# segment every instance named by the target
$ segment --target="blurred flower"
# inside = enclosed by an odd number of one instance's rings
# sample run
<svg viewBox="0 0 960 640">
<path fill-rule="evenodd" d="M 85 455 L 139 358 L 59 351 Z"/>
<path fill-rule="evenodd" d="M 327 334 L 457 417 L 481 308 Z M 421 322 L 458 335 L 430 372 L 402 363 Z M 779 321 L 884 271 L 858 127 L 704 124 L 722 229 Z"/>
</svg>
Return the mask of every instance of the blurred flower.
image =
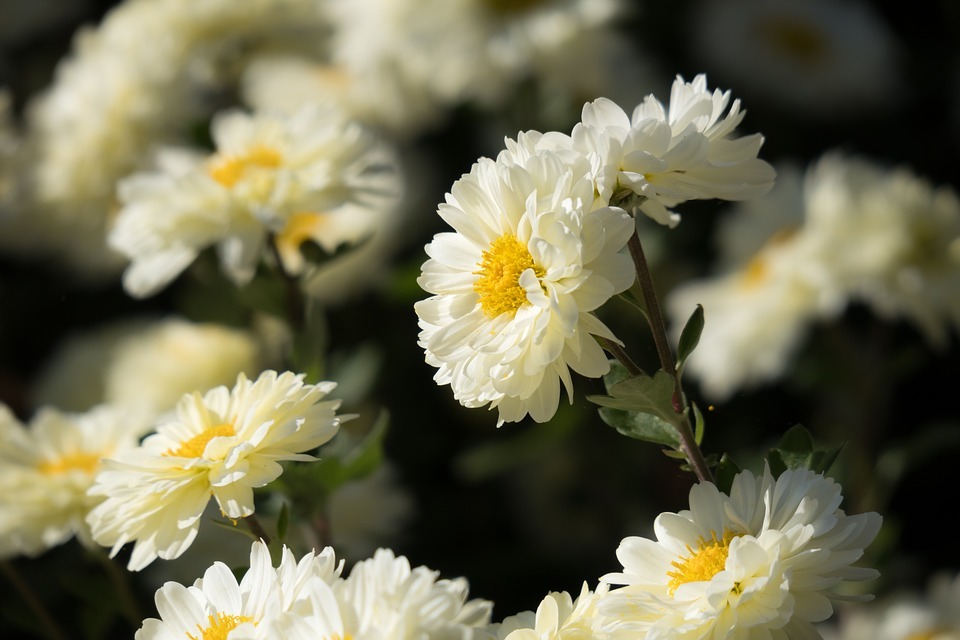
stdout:
<svg viewBox="0 0 960 640">
<path fill-rule="evenodd" d="M 686 370 L 701 381 L 704 394 L 721 401 L 737 390 L 781 376 L 806 329 L 815 322 L 836 317 L 850 300 L 867 303 L 881 318 L 905 318 L 915 323 L 933 346 L 946 345 L 951 328 L 960 330 L 960 301 L 954 293 L 960 289 L 960 199 L 949 187 L 936 188 L 906 168 L 888 169 L 867 160 L 830 153 L 809 167 L 802 179 L 794 169 L 784 168 L 777 186 L 768 197 L 740 205 L 718 228 L 720 274 L 703 280 L 684 283 L 669 293 L 666 302 L 676 334 L 697 304 L 704 306 L 705 324 L 700 343 L 686 363 Z"/>
<path fill-rule="evenodd" d="M 63 543 L 75 535 L 85 545 L 94 546 L 84 517 L 101 500 L 86 493 L 101 467 L 101 458 L 122 454 L 134 448 L 147 426 L 142 414 L 102 405 L 82 414 L 67 414 L 51 408 L 42 408 L 25 429 L 4 405 L 0 405 L 0 557 L 22 554 L 34 556 Z"/>
<path fill-rule="evenodd" d="M 764 139 L 759 133 L 737 138 L 730 137 L 744 116 L 738 99 L 730 103 L 730 92 L 708 91 L 705 76 L 701 74 L 688 84 L 679 75 L 673 85 L 667 108 L 651 94 L 635 108 L 631 117 L 610 100 L 602 97 L 583 107 L 582 120 L 572 131 L 574 148 L 594 157 L 594 162 L 598 163 L 597 190 L 607 202 L 618 192 L 625 190 L 644 197 L 638 208 L 659 223 L 674 226 L 679 222 L 679 215 L 668 209 L 687 200 L 718 198 L 728 200 L 747 200 L 764 194 L 772 187 L 775 173 L 768 163 L 756 158 Z"/>
<path fill-rule="evenodd" d="M 255 333 L 212 323 L 192 323 L 177 316 L 161 319 L 142 319 L 117 322 L 71 337 L 46 362 L 34 383 L 32 396 L 36 404 L 48 404 L 72 410 L 83 410 L 102 402 L 120 406 L 132 406 L 155 415 L 172 409 L 183 394 L 198 389 L 210 388 L 235 381 L 239 372 L 254 376 L 265 368 L 266 353 Z"/>
<path fill-rule="evenodd" d="M 343 553 L 353 557 L 370 555 L 379 546 L 390 540 L 394 540 L 414 514 L 415 498 L 398 482 L 394 468 L 385 462 L 375 472 L 364 478 L 347 482 L 334 489 L 326 504 L 332 545 Z"/>
<path fill-rule="evenodd" d="M 575 600 L 566 592 L 552 592 L 542 600 L 535 613 L 525 612 L 508 618 L 498 625 L 494 625 L 497 637 L 506 640 L 571 640 L 606 637 L 598 626 L 597 603 L 608 591 L 608 585 L 601 584 L 595 593 L 584 583 L 578 596 Z"/>
<path fill-rule="evenodd" d="M 836 624 L 824 629 L 824 636 L 830 640 L 957 640 L 960 636 L 960 576 L 940 572 L 930 580 L 926 593 L 899 591 L 862 607 L 844 609 Z"/>
<path fill-rule="evenodd" d="M 900 45 L 870 3 L 859 1 L 807 0 L 803 2 L 784 0 L 702 0 L 693 13 L 693 34 L 690 39 L 703 62 L 751 94 L 795 109 L 804 115 L 836 118 L 839 114 L 861 118 L 865 112 L 888 106 L 901 96 Z"/>
<path fill-rule="evenodd" d="M 633 220 L 621 209 L 595 205 L 593 184 L 586 159 L 566 158 L 545 150 L 523 150 L 524 136 L 496 161 L 482 157 L 454 186 L 437 212 L 455 231 L 437 234 L 425 250 L 431 259 L 424 263 L 418 284 L 433 296 L 415 304 L 421 330 L 419 344 L 425 348 L 427 364 L 440 368 L 434 377 L 438 384 L 450 384 L 456 399 L 469 408 L 489 404 L 499 410 L 498 424 L 517 421 L 529 414 L 538 422 L 550 420 L 558 407 L 561 381 L 572 399 L 570 369 L 587 377 L 601 377 L 610 366 L 594 336 L 617 340 L 592 313 L 612 296 L 628 288 L 634 278 L 629 258 L 618 253 L 633 232 Z"/>
<path fill-rule="evenodd" d="M 298 563 L 287 547 L 283 548 L 280 564 L 275 570 L 272 565 L 268 548 L 261 540 L 253 543 L 250 552 L 250 566 L 239 583 L 231 570 L 221 562 L 214 562 L 190 588 L 175 582 L 167 582 L 156 592 L 155 599 L 160 618 L 147 618 L 135 635 L 136 640 L 168 640 L 172 638 L 191 638 L 195 639 L 232 638 L 270 639 L 278 637 L 276 624 L 291 610 L 307 601 L 307 592 L 316 583 L 328 584 L 339 579 L 342 563 L 337 563 L 333 549 L 328 547 L 318 554 L 308 553 Z"/>
<path fill-rule="evenodd" d="M 777 638 L 818 637 L 811 623 L 823 621 L 833 613 L 834 587 L 844 582 L 869 580 L 880 574 L 874 570 L 851 566 L 880 530 L 881 518 L 876 512 L 849 516 L 838 508 L 842 500 L 839 484 L 807 469 L 788 470 L 775 479 L 767 468 L 759 478 L 747 470 L 736 475 L 728 497 L 710 483 L 699 483 L 690 490 L 690 510 L 659 515 L 654 524 L 657 541 L 636 537 L 625 538 L 616 552 L 625 572 L 604 575 L 603 582 L 627 585 L 611 591 L 599 605 L 601 614 L 614 620 L 610 634 L 628 637 L 741 638 Z"/>
<path fill-rule="evenodd" d="M 314 241 L 329 253 L 344 243 L 354 243 L 369 233 L 400 193 L 395 162 L 391 152 L 364 129 L 333 110 L 308 105 L 288 116 L 231 112 L 218 115 L 211 126 L 217 152 L 210 157 L 168 156 L 161 172 L 136 174 L 124 180 L 118 189 L 123 204 L 108 240 L 133 261 L 124 275 L 124 286 L 130 294 L 140 297 L 155 293 L 191 264 L 203 249 L 216 245 L 224 272 L 239 285 L 251 280 L 270 235 L 274 236 L 284 268 L 295 275 L 304 269 L 299 247 L 306 240 Z"/>
<path fill-rule="evenodd" d="M 157 558 L 174 559 L 190 546 L 200 525 L 199 519 L 212 495 L 225 518 L 238 519 L 254 514 L 253 489 L 267 485 L 283 472 L 279 462 L 292 460 L 309 461 L 316 458 L 305 453 L 332 439 L 344 417 L 335 416 L 339 401 L 320 402 L 336 385 L 332 381 L 306 386 L 299 375 L 266 371 L 254 383 L 241 374 L 232 390 L 220 386 L 201 396 L 199 391 L 182 397 L 174 421 L 163 424 L 136 449 L 106 461 L 90 493 L 106 498 L 88 517 L 95 541 L 111 548 L 114 556 L 126 542 L 136 543 L 127 568 L 137 572 Z"/>
<path fill-rule="evenodd" d="M 178 0 L 131 0 L 114 6 L 98 27 L 81 29 L 74 40 L 72 54 L 59 63 L 53 83 L 27 105 L 24 140 L 17 178 L 25 192 L 15 214 L 7 220 L 0 235 L 0 244 L 6 249 L 32 255 L 39 251 L 75 268 L 74 275 L 115 275 L 123 266 L 122 256 L 107 247 L 103 239 L 116 206 L 115 192 L 117 181 L 142 166 L 152 145 L 181 140 L 191 120 L 208 110 L 202 90 L 224 81 L 213 69 L 242 42 L 250 42 L 256 37 L 263 44 L 320 21 L 315 0 L 252 0 L 240 3 L 223 0 L 189 3 Z"/>
</svg>

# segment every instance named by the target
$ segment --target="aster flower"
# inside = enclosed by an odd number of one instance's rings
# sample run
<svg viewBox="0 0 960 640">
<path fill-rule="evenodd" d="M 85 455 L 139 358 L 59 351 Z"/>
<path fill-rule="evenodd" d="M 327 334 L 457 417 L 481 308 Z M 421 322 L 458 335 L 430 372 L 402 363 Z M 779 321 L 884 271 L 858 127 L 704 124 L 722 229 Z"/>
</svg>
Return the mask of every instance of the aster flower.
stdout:
<svg viewBox="0 0 960 640">
<path fill-rule="evenodd" d="M 175 559 L 190 546 L 200 526 L 200 517 L 212 495 L 226 518 L 237 519 L 254 514 L 253 489 L 267 485 L 282 473 L 281 461 L 314 461 L 307 452 L 332 439 L 344 417 L 335 414 L 339 401 L 320 401 L 335 387 L 335 383 L 303 384 L 303 374 L 264 372 L 254 383 L 241 374 L 232 390 L 220 386 L 202 395 L 198 392 L 182 396 L 173 421 L 163 424 L 135 450 L 106 462 L 90 493 L 106 498 L 88 517 L 95 542 L 111 547 L 113 556 L 128 542 L 136 543 L 127 568 L 136 572 L 158 558 Z"/>
<path fill-rule="evenodd" d="M 688 84 L 679 75 L 673 84 L 669 105 L 665 106 L 650 94 L 629 116 L 611 100 L 600 98 L 583 106 L 582 119 L 572 131 L 573 144 L 579 150 L 594 157 L 597 168 L 597 190 L 607 202 L 618 192 L 627 191 L 642 197 L 639 209 L 659 223 L 675 227 L 680 217 L 669 209 L 685 201 L 695 199 L 745 200 L 761 196 L 772 187 L 775 173 L 768 163 L 756 158 L 764 139 L 759 133 L 736 138 L 732 134 L 745 115 L 738 100 L 730 101 L 730 91 L 707 90 L 705 75 L 701 74 Z"/>
<path fill-rule="evenodd" d="M 166 582 L 154 595 L 160 618 L 147 618 L 135 636 L 136 640 L 168 640 L 172 638 L 276 638 L 278 620 L 301 603 L 306 602 L 312 582 L 329 583 L 339 579 L 342 563 L 337 562 L 333 550 L 327 546 L 320 554 L 309 553 L 298 562 L 285 546 L 278 568 L 272 566 L 268 548 L 261 540 L 251 546 L 249 568 L 239 583 L 231 570 L 221 562 L 216 562 L 189 588 L 175 582 Z"/>
<path fill-rule="evenodd" d="M 600 627 L 600 618 L 597 611 L 597 603 L 608 591 L 608 585 L 602 583 L 594 593 L 585 582 L 578 596 L 574 600 L 568 592 L 551 592 L 543 599 L 535 612 L 526 612 L 506 618 L 501 624 L 491 626 L 495 629 L 497 638 L 505 640 L 575 640 L 585 638 L 601 638 L 605 636 Z"/>
<path fill-rule="evenodd" d="M 147 426 L 143 415 L 103 405 L 81 414 L 64 413 L 52 408 L 42 408 L 26 427 L 20 424 L 5 406 L 0 405 L 0 557 L 22 554 L 33 556 L 65 542 L 75 535 L 84 544 L 94 546 L 84 517 L 101 500 L 87 493 L 101 467 L 103 458 L 121 454 L 134 448 Z"/>
<path fill-rule="evenodd" d="M 870 580 L 879 574 L 874 570 L 852 566 L 879 531 L 881 519 L 875 512 L 848 516 L 839 507 L 842 500 L 839 484 L 806 469 L 788 470 L 775 479 L 767 468 L 761 477 L 745 470 L 735 477 L 729 497 L 709 483 L 700 483 L 690 490 L 690 510 L 659 515 L 654 524 L 656 540 L 637 537 L 624 538 L 616 553 L 625 570 L 602 577 L 605 583 L 627 585 L 611 591 L 600 605 L 600 612 L 612 620 L 609 631 L 615 636 L 640 634 L 648 638 L 819 638 L 812 625 L 828 618 L 839 595 L 833 589 L 844 582 Z"/>
<path fill-rule="evenodd" d="M 400 193 L 392 154 L 366 130 L 334 110 L 308 105 L 289 115 L 247 114 L 235 111 L 218 115 L 211 126 L 217 152 L 208 157 L 182 154 L 166 155 L 161 173 L 139 173 L 123 181 L 118 190 L 123 205 L 109 236 L 110 244 L 133 261 L 123 277 L 126 291 L 138 297 L 150 295 L 176 277 L 206 248 L 216 245 L 224 272 L 239 285 L 250 280 L 261 258 L 268 235 L 275 235 L 281 261 L 289 272 L 300 273 L 304 267 L 298 250 L 304 240 L 314 240 L 329 252 L 343 243 L 353 243 L 370 233 L 382 213 Z"/>
<path fill-rule="evenodd" d="M 418 283 L 433 296 L 415 304 L 421 330 L 419 343 L 426 350 L 426 361 L 439 369 L 433 378 L 440 384 L 450 384 L 456 398 L 465 406 L 498 408 L 498 424 L 518 421 L 528 414 L 541 423 L 552 418 L 558 406 L 561 382 L 572 397 L 571 370 L 588 377 L 600 377 L 610 369 L 607 359 L 593 336 L 617 340 L 592 312 L 631 284 L 634 276 L 628 256 L 618 254 L 633 230 L 633 221 L 625 211 L 595 202 L 593 184 L 586 159 L 565 157 L 546 150 L 530 150 L 521 144 L 495 161 L 484 157 L 454 185 L 437 212 L 455 231 L 436 235 L 425 249 L 430 258 L 424 265 Z"/>
</svg>

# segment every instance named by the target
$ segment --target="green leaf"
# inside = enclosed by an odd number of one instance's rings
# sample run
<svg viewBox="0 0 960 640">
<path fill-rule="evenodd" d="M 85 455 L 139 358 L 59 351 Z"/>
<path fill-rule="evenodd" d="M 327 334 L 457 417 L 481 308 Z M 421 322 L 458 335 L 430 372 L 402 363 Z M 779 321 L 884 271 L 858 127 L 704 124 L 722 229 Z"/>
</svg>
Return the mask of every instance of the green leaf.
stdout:
<svg viewBox="0 0 960 640">
<path fill-rule="evenodd" d="M 787 469 L 809 469 L 819 473 L 825 473 L 838 457 L 843 445 L 829 450 L 815 450 L 813 438 L 807 429 L 801 425 L 796 425 L 788 430 L 782 437 L 778 445 L 769 452 L 768 457 L 771 471 L 776 478 Z"/>
<path fill-rule="evenodd" d="M 705 431 L 705 420 L 701 412 L 695 403 L 691 402 L 690 404 L 694 414 L 694 425 L 695 431 L 694 435 L 696 444 L 699 446 L 702 442 Z"/>
<path fill-rule="evenodd" d="M 671 376 L 662 370 L 655 373 L 652 377 L 644 375 L 630 377 L 625 375 L 625 370 L 621 367 L 612 369 L 605 379 L 609 395 L 588 396 L 588 400 L 600 405 L 599 415 L 604 422 L 626 436 L 675 448 L 680 447 L 680 439 L 674 423 L 682 417 L 673 408 L 674 383 Z"/>
<path fill-rule="evenodd" d="M 286 502 L 284 502 L 281 507 L 280 511 L 278 515 L 276 528 L 277 530 L 277 540 L 281 542 L 285 541 L 289 527 L 290 519 L 290 515 L 288 506 Z"/>
<path fill-rule="evenodd" d="M 727 454 L 723 454 L 715 468 L 714 473 L 714 482 L 718 489 L 725 494 L 729 495 L 734 477 L 742 470 Z"/>
<path fill-rule="evenodd" d="M 682 330 L 678 345 L 678 352 L 677 367 L 678 371 L 682 371 L 683 366 L 689 356 L 697 346 L 704 326 L 704 315 L 703 308 L 699 303 Z"/>
</svg>

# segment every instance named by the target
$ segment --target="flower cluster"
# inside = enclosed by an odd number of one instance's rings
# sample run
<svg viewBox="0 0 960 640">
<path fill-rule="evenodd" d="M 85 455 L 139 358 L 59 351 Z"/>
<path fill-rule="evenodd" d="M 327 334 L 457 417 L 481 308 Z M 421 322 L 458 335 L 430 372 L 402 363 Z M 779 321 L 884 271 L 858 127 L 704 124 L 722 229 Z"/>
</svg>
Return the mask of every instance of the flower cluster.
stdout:
<svg viewBox="0 0 960 640">
<path fill-rule="evenodd" d="M 543 423 L 557 411 L 561 382 L 572 399 L 571 370 L 586 377 L 600 377 L 610 370 L 598 341 L 620 342 L 593 313 L 613 296 L 626 290 L 634 280 L 630 259 L 621 253 L 634 233 L 634 220 L 620 205 L 629 198 L 638 203 L 639 210 L 667 225 L 679 221 L 667 208 L 686 200 L 705 198 L 741 199 L 757 196 L 772 187 L 773 169 L 756 157 L 763 139 L 757 134 L 738 139 L 732 136 L 743 115 L 736 100 L 728 111 L 729 93 L 709 92 L 703 75 L 688 83 L 677 77 L 667 109 L 652 96 L 637 107 L 631 120 L 610 101 L 602 99 L 583 107 L 583 120 L 571 134 L 527 132 L 510 141 L 496 159 L 481 158 L 454 186 L 437 212 L 455 231 L 439 234 L 425 247 L 430 259 L 424 265 L 418 284 L 433 296 L 416 304 L 427 362 L 437 368 L 436 382 L 451 385 L 455 397 L 465 406 L 498 408 L 498 424 L 518 421 L 527 415 Z"/>
</svg>

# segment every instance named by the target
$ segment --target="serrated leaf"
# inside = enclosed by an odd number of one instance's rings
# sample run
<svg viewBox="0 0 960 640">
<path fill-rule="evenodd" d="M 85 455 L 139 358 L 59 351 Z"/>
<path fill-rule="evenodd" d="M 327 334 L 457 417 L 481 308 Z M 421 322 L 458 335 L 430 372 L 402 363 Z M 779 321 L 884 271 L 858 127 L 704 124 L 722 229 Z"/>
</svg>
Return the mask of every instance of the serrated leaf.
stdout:
<svg viewBox="0 0 960 640">
<path fill-rule="evenodd" d="M 678 371 L 682 371 L 684 363 L 697 346 L 704 326 L 704 315 L 703 308 L 699 303 L 685 325 L 681 333 L 678 344 L 677 365 Z"/>
<path fill-rule="evenodd" d="M 680 439 L 675 427 L 671 424 L 652 414 L 626 411 L 612 408 L 601 407 L 598 412 L 602 420 L 622 434 L 637 439 L 667 446 L 675 449 L 680 446 Z"/>
<path fill-rule="evenodd" d="M 672 424 L 680 418 L 673 405 L 673 397 L 675 386 L 673 377 L 661 369 L 652 376 L 640 375 L 627 378 L 608 385 L 608 396 L 596 395 L 588 396 L 587 399 L 604 407 L 654 415 L 664 421 Z"/>
</svg>

